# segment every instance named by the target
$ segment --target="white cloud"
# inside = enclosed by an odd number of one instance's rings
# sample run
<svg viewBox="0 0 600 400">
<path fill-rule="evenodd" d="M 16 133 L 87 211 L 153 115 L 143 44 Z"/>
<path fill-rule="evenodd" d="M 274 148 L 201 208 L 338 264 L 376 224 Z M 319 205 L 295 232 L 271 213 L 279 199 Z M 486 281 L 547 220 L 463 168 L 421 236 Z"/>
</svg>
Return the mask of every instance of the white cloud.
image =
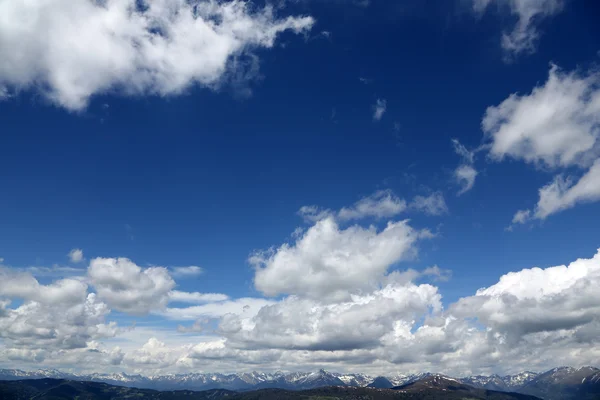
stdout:
<svg viewBox="0 0 600 400">
<path fill-rule="evenodd" d="M 512 231 L 514 227 L 518 224 L 524 224 L 530 220 L 531 218 L 531 211 L 529 210 L 518 210 L 514 215 L 511 224 L 505 229 L 508 231 Z"/>
<path fill-rule="evenodd" d="M 111 307 L 117 310 L 138 315 L 145 314 L 153 310 L 163 309 L 169 301 L 169 294 L 175 285 L 166 268 L 160 267 L 154 267 L 142 269 L 127 258 L 95 258 L 90 263 L 88 270 L 89 280 L 96 290 L 99 298 L 105 301 Z"/>
<path fill-rule="evenodd" d="M 513 94 L 497 106 L 488 107 L 482 122 L 483 131 L 491 142 L 490 156 L 499 161 L 506 157 L 523 160 L 529 163 L 540 164 L 551 168 L 571 166 L 589 166 L 598 154 L 598 139 L 600 132 L 600 75 L 595 73 L 585 76 L 580 76 L 575 73 L 563 73 L 554 64 L 550 70 L 548 79 L 543 85 L 535 87 L 530 93 L 525 95 Z"/>
<path fill-rule="evenodd" d="M 194 306 L 182 308 L 168 308 L 163 311 L 157 311 L 154 313 L 162 315 L 170 319 L 177 320 L 195 320 L 201 318 L 219 318 L 229 314 L 233 314 L 245 316 L 252 316 L 264 306 L 272 304 L 274 301 L 260 298 L 239 298 L 239 299 L 215 302 Z"/>
<path fill-rule="evenodd" d="M 30 274 L 3 268 L 0 271 L 0 298 L 19 299 L 23 301 L 15 308 L 9 308 L 11 302 L 0 302 L 0 334 L 5 346 L 25 349 L 25 354 L 34 354 L 28 351 L 38 349 L 54 350 L 61 349 L 84 348 L 87 342 L 94 339 L 113 336 L 118 332 L 115 323 L 105 324 L 105 318 L 110 311 L 104 303 L 98 301 L 95 294 L 87 292 L 87 285 L 79 280 L 69 279 L 58 280 L 46 285 L 41 284 Z"/>
<path fill-rule="evenodd" d="M 29 273 L 36 277 L 71 277 L 74 279 L 82 280 L 85 274 L 86 270 L 80 267 L 80 268 L 57 265 L 54 265 L 50 267 L 40 266 L 34 266 L 16 269 L 17 268 L 13 268 L 13 270 L 17 270 Z"/>
<path fill-rule="evenodd" d="M 475 152 L 467 149 L 467 148 L 456 139 L 452 139 L 452 143 L 455 151 L 457 155 L 459 155 L 463 160 L 465 164 L 467 164 L 471 165 L 474 163 L 475 159 Z"/>
<path fill-rule="evenodd" d="M 190 292 L 186 292 L 174 290 L 169 293 L 169 300 L 174 302 L 193 303 L 200 303 L 198 304 L 216 302 L 228 300 L 229 296 L 219 293 L 208 293 Z"/>
<path fill-rule="evenodd" d="M 460 196 L 473 188 L 478 172 L 473 166 L 475 159 L 475 151 L 469 150 L 456 139 L 452 139 L 453 146 L 456 154 L 460 156 L 462 160 L 462 164 L 457 167 L 454 172 L 454 180 L 461 188 L 458 194 Z"/>
<path fill-rule="evenodd" d="M 444 198 L 441 192 L 435 192 L 428 196 L 415 196 L 410 203 L 394 194 L 390 189 L 376 191 L 376 192 L 370 195 L 362 198 L 349 207 L 343 207 L 338 211 L 334 211 L 330 209 L 323 209 L 314 205 L 301 207 L 297 214 L 301 216 L 306 223 L 313 223 L 328 218 L 332 218 L 340 222 L 358 221 L 364 219 L 371 218 L 379 220 L 394 217 L 406 211 L 413 211 L 422 212 L 429 215 L 441 215 L 448 211 Z"/>
<path fill-rule="evenodd" d="M 444 198 L 441 192 L 435 192 L 428 196 L 416 196 L 410 204 L 409 206 L 410 208 L 424 213 L 430 215 L 441 215 L 447 213 L 448 209 Z"/>
<path fill-rule="evenodd" d="M 307 222 L 316 222 L 322 219 L 332 216 L 332 210 L 324 210 L 315 205 L 311 205 L 309 206 L 302 206 L 297 213 L 300 216 Z"/>
<path fill-rule="evenodd" d="M 71 262 L 76 263 L 83 261 L 83 251 L 80 249 L 73 249 L 69 252 L 68 256 Z"/>
<path fill-rule="evenodd" d="M 0 94 L 27 89 L 38 90 L 51 101 L 70 110 L 84 109 L 92 96 L 108 92 L 116 92 L 126 95 L 153 94 L 163 96 L 180 94 L 194 84 L 215 89 L 224 81 L 236 76 L 245 76 L 243 56 L 255 59 L 252 49 L 272 47 L 278 35 L 283 31 L 303 32 L 311 28 L 314 19 L 307 17 L 276 18 L 273 7 L 251 9 L 245 1 L 235 0 L 220 2 L 212 0 L 204 1 L 164 0 L 150 1 L 122 0 L 92 1 L 51 0 L 40 2 L 16 0 L 0 2 L 0 53 L 3 61 L 0 67 Z"/>
<path fill-rule="evenodd" d="M 452 274 L 452 271 L 444 269 L 441 269 L 439 266 L 435 265 L 427 268 L 421 272 L 421 275 L 425 276 L 429 276 L 433 277 L 434 281 L 447 281 L 451 278 Z"/>
<path fill-rule="evenodd" d="M 518 210 L 513 217 L 512 224 L 522 224 L 526 222 L 530 217 L 531 213 L 530 210 Z"/>
<path fill-rule="evenodd" d="M 373 107 L 373 120 L 378 121 L 380 121 L 382 118 L 387 109 L 387 101 L 384 99 L 378 99 Z"/>
<path fill-rule="evenodd" d="M 368 217 L 380 218 L 387 218 L 395 216 L 407 209 L 406 202 L 395 195 L 389 190 L 380 190 L 369 196 L 363 198 L 350 207 L 345 207 L 339 210 L 337 214 L 337 219 L 344 221 L 356 220 Z"/>
<path fill-rule="evenodd" d="M 287 298 L 279 303 L 263 307 L 254 318 L 247 320 L 231 315 L 222 320 L 220 330 L 234 345 L 252 348 L 336 351 L 381 347 L 381 341 L 386 334 L 393 332 L 396 321 L 403 320 L 412 325 L 417 317 L 428 313 L 430 309 L 437 311 L 441 311 L 441 297 L 434 286 L 424 284 L 418 286 L 410 283 L 405 285 L 388 285 L 365 295 L 353 295 L 347 301 L 325 304 L 314 300 L 293 296 Z"/>
<path fill-rule="evenodd" d="M 58 305 L 63 304 L 71 304 L 83 301 L 87 293 L 87 285 L 79 280 L 73 279 L 62 279 L 47 285 L 42 285 L 31 274 L 23 272 L 18 272 L 11 269 L 0 268 L 0 296 L 12 298 L 17 298 L 29 301 L 33 301 L 46 304 Z"/>
<path fill-rule="evenodd" d="M 185 267 L 174 267 L 170 268 L 171 272 L 172 275 L 182 277 L 187 277 L 200 275 L 203 273 L 203 269 L 201 267 L 197 266 L 189 266 Z"/>
<path fill-rule="evenodd" d="M 563 10 L 565 0 L 473 0 L 474 10 L 478 13 L 483 13 L 491 4 L 495 4 L 501 9 L 508 8 L 512 14 L 517 17 L 517 22 L 513 29 L 510 33 L 503 33 L 501 44 L 509 58 L 522 53 L 533 53 L 536 49 L 540 34 L 537 25 L 541 19 L 552 16 Z"/>
<path fill-rule="evenodd" d="M 131 332 L 124 332 L 104 321 L 110 309 L 95 296 L 79 289 L 76 296 L 56 296 L 56 289 L 64 287 L 57 281 L 45 286 L 9 270 L 0 282 L 12 282 L 1 287 L 0 297 L 22 297 L 26 301 L 13 310 L 9 302 L 0 300 L 0 362 L 31 368 L 75 368 L 88 371 L 124 371 L 128 373 L 157 374 L 188 372 L 195 369 L 216 372 L 263 370 L 313 370 L 318 368 L 375 374 L 395 374 L 399 369 L 407 373 L 431 370 L 458 375 L 477 373 L 505 373 L 528 369 L 541 370 L 555 366 L 557 358 L 563 363 L 577 366 L 593 364 L 599 355 L 600 299 L 600 251 L 592 258 L 578 260 L 566 266 L 526 269 L 504 275 L 496 283 L 442 309 L 440 290 L 431 284 L 415 284 L 415 279 L 428 277 L 445 280 L 450 274 L 436 266 L 420 271 L 396 271 L 381 277 L 379 285 L 364 287 L 360 284 L 351 286 L 347 297 L 320 299 L 301 293 L 275 301 L 249 298 L 223 301 L 178 309 L 155 310 L 153 318 L 162 315 L 170 319 L 195 321 L 190 328 L 141 327 Z M 31 286 L 45 295 L 36 300 L 27 300 L 37 296 L 34 290 L 16 291 L 15 286 Z M 346 251 L 346 247 L 339 245 L 339 251 Z M 214 318 L 219 320 L 216 331 Z"/>
<path fill-rule="evenodd" d="M 550 215 L 566 209 L 574 207 L 578 203 L 592 202 L 600 200 L 600 159 L 597 159 L 592 166 L 576 183 L 572 184 L 570 179 L 565 179 L 560 176 L 556 177 L 553 182 L 543 187 L 539 191 L 539 200 L 535 208 L 535 218 L 544 219 Z"/>
<path fill-rule="evenodd" d="M 391 265 L 414 256 L 416 252 L 415 244 L 419 239 L 433 236 L 428 230 L 418 231 L 410 227 L 407 221 L 389 222 L 384 230 L 378 231 L 375 227 L 363 228 L 356 225 L 341 230 L 333 218 L 326 218 L 317 222 L 293 243 L 286 243 L 274 250 L 254 253 L 248 261 L 256 268 L 254 283 L 257 289 L 269 296 L 281 294 L 296 294 L 316 299 L 348 299 L 351 291 L 370 289 L 383 277 Z"/>
<path fill-rule="evenodd" d="M 562 330 L 571 330 L 575 332 L 600 318 L 600 292 L 596 289 L 600 283 L 600 250 L 592 259 L 578 259 L 567 266 L 563 265 L 544 269 L 536 268 L 509 273 L 501 277 L 498 283 L 487 288 L 478 290 L 475 296 L 464 298 L 452 307 L 452 312 L 462 316 L 477 317 L 479 321 L 513 343 L 524 339 L 526 335 L 539 333 L 558 332 Z"/>
<path fill-rule="evenodd" d="M 507 157 L 555 170 L 563 170 L 569 168 L 578 168 L 586 171 L 576 184 L 571 178 L 565 179 L 562 174 L 556 176 L 552 182 L 539 190 L 539 200 L 533 212 L 524 209 L 516 214 L 513 223 L 523 223 L 525 216 L 545 220 L 549 215 L 572 207 L 579 203 L 596 201 L 600 199 L 600 191 L 598 187 L 600 180 L 600 140 L 600 75 L 596 73 L 581 75 L 574 73 L 565 73 L 552 65 L 547 82 L 533 89 L 531 93 L 523 95 L 512 94 L 498 106 L 488 107 L 481 126 L 490 142 L 490 157 L 499 161 Z"/>
<path fill-rule="evenodd" d="M 459 190 L 458 195 L 462 195 L 473 188 L 478 173 L 472 165 L 463 164 L 458 167 L 454 172 L 454 177 L 456 181 L 461 187 L 460 192 Z"/>
</svg>

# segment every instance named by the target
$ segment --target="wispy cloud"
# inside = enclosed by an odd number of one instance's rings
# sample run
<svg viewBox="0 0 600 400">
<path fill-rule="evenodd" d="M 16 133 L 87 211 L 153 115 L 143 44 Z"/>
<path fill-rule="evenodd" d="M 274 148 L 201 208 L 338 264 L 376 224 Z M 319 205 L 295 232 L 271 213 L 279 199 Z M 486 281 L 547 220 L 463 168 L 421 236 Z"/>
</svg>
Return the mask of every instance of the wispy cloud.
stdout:
<svg viewBox="0 0 600 400">
<path fill-rule="evenodd" d="M 79 249 L 72 249 L 68 254 L 68 256 L 71 262 L 76 263 L 78 263 L 84 260 L 83 250 Z"/>
<path fill-rule="evenodd" d="M 456 139 L 452 139 L 452 143 L 455 151 L 462 159 L 462 163 L 455 170 L 453 176 L 455 181 L 461 188 L 458 193 L 459 196 L 467 192 L 473 188 L 478 172 L 474 167 L 475 155 L 475 151 L 469 150 Z"/>
<path fill-rule="evenodd" d="M 189 276 L 187 277 L 193 276 L 197 276 L 203 273 L 203 268 L 202 268 L 198 266 L 186 266 L 184 267 L 171 267 L 170 270 L 172 275 L 177 276 L 184 276 L 182 277 Z"/>
<path fill-rule="evenodd" d="M 384 99 L 378 99 L 373 107 L 373 120 L 378 121 L 380 121 L 385 113 L 387 109 L 387 101 Z"/>
</svg>

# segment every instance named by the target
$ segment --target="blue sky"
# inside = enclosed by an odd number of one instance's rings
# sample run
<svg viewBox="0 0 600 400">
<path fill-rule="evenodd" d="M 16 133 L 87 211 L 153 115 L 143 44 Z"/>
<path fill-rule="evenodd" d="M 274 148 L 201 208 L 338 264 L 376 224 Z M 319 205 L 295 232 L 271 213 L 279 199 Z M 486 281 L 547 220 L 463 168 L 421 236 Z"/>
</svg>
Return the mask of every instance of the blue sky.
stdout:
<svg viewBox="0 0 600 400">
<path fill-rule="evenodd" d="M 461 301 L 470 302 L 478 289 L 495 285 L 505 273 L 567 264 L 580 258 L 589 259 L 591 272 L 598 247 L 599 181 L 590 179 L 584 191 L 567 191 L 594 168 L 599 135 L 597 67 L 600 47 L 599 6 L 593 1 L 543 0 L 528 23 L 526 1 L 371 1 L 368 5 L 347 1 L 308 0 L 284 3 L 274 11 L 276 16 L 296 18 L 300 28 L 282 28 L 268 44 L 240 35 L 240 48 L 228 50 L 224 70 L 191 73 L 166 69 L 149 81 L 134 80 L 155 64 L 136 64 L 128 70 L 129 79 L 114 78 L 112 67 L 103 68 L 102 40 L 86 42 L 98 59 L 55 60 L 69 41 L 48 41 L 49 53 L 28 42 L 17 50 L 7 22 L 0 22 L 0 54 L 10 59 L 0 70 L 1 170 L 0 223 L 0 252 L 6 280 L 30 275 L 49 288 L 61 279 L 80 280 L 113 310 L 102 318 L 128 327 L 135 320 L 139 334 L 82 335 L 83 345 L 65 352 L 100 346 L 109 355 L 117 342 L 124 353 L 121 363 L 100 368 L 148 373 L 191 369 L 246 370 L 243 353 L 235 363 L 189 364 L 189 353 L 170 363 L 145 367 L 135 361 L 136 348 L 153 336 L 174 347 L 215 339 L 223 349 L 266 350 L 251 333 L 243 339 L 216 327 L 223 323 L 223 311 L 210 324 L 212 331 L 185 336 L 175 327 L 195 322 L 164 315 L 165 308 L 184 308 L 186 303 L 153 304 L 140 315 L 102 291 L 90 269 L 93 259 L 127 258 L 139 268 L 165 267 L 180 292 L 222 293 L 230 298 L 283 303 L 291 296 L 302 299 L 302 289 L 269 282 L 256 286 L 257 268 L 285 275 L 286 263 L 270 259 L 260 266 L 249 259 L 255 253 L 287 243 L 293 248 L 302 240 L 292 234 L 299 226 L 305 235 L 320 224 L 319 220 L 305 221 L 297 210 L 312 205 L 331 212 L 320 221 L 334 221 L 341 229 L 384 229 L 388 223 L 409 219 L 411 229 L 431 232 L 431 237 L 415 239 L 408 250 L 372 273 L 388 280 L 392 271 L 423 270 L 434 265 L 452 272 L 411 278 L 414 288 L 435 287 L 444 310 L 437 310 L 433 300 L 404 319 L 416 321 L 413 331 L 435 319 L 446 318 Z M 496 365 L 423 359 L 403 364 L 371 354 L 366 363 L 317 361 L 300 364 L 308 369 L 321 364 L 337 370 L 461 369 L 466 372 L 544 367 L 529 359 L 517 359 L 507 353 Z M 388 197 L 393 202 L 407 201 L 406 210 L 344 220 L 335 212 L 363 200 Z M 40 342 L 24 345 L 8 335 L 0 335 L 0 364 L 32 368 L 31 353 L 40 354 Z M 572 98 L 576 107 L 555 105 L 556 121 L 535 107 L 535 86 L 546 90 L 550 98 Z M 570 175 L 553 206 L 536 208 L 543 187 Z M 28 302 L 46 301 L 0 287 L 0 298 L 12 299 L 9 315 Z M 539 147 L 531 149 L 525 140 L 501 149 L 501 140 L 528 128 Z M 463 192 L 455 170 L 463 164 L 478 172 L 472 188 Z M 444 207 L 432 213 L 412 205 L 416 196 L 442 198 Z M 200 60 L 177 53 L 175 63 L 203 70 L 213 55 L 208 51 Z M 73 368 L 68 355 L 44 354 L 44 366 Z M 511 114 L 499 105 L 516 93 L 520 113 Z M 470 313 L 508 337 L 513 335 L 475 309 Z M 517 50 L 501 41 L 518 30 L 525 25 Z M 173 267 L 200 266 L 203 273 L 178 277 Z M 487 130 L 482 124 L 490 106 L 502 115 Z M 324 307 L 348 301 L 310 296 L 306 299 Z M 588 329 L 599 321 L 595 310 L 586 322 L 567 329 Z M 455 153 L 454 138 L 474 157 L 472 162 Z M 333 247 L 314 251 L 318 259 L 345 249 Z M 73 249 L 83 249 L 83 260 L 74 263 L 67 255 Z M 568 159 L 571 144 L 593 141 Z M 585 87 L 583 95 L 572 94 L 569 78 Z M 51 13 L 68 15 L 60 0 L 55 0 Z M 342 290 L 362 296 L 368 291 L 343 284 Z M 34 65 L 22 66 L 16 54 L 30 55 Z M 285 354 L 278 366 L 291 369 L 293 356 Z M 532 210 L 521 222 L 512 220 L 518 210 Z M 241 13 L 251 18 L 262 8 L 259 4 Z M 574 349 L 556 338 L 557 351 Z M 375 117 L 375 105 L 386 105 L 379 119 Z M 548 84 L 550 75 L 558 78 L 558 90 Z M 180 78 L 185 83 L 174 90 L 169 85 Z M 0 1 L 0 9 L 10 13 L 8 1 Z M 586 363 L 590 359 L 574 357 L 569 362 Z M 49 268 L 44 274 L 30 267 Z M 178 27 L 171 20 L 164 29 Z"/>
</svg>

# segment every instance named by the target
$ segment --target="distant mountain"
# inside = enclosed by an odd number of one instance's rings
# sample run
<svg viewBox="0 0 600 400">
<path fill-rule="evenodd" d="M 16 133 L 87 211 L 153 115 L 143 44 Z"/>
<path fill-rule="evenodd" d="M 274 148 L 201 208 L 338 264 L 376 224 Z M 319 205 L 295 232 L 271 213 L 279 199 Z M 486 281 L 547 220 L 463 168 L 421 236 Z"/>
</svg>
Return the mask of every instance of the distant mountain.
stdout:
<svg viewBox="0 0 600 400">
<path fill-rule="evenodd" d="M 81 382 L 58 379 L 25 380 L 0 382 L 0 398 L 8 400 L 63 400 L 70 399 L 93 400 L 119 400 L 124 399 L 149 400 L 177 400 L 181 399 L 192 400 L 290 400 L 360 400 L 443 400 L 540 400 L 536 397 L 511 393 L 496 392 L 473 388 L 455 381 L 449 381 L 435 376 L 409 384 L 396 390 L 356 387 L 348 387 L 332 386 L 301 391 L 288 391 L 280 389 L 266 389 L 240 393 L 218 389 L 207 391 L 159 391 L 148 389 L 141 389 L 110 385 L 99 382 Z"/>
<path fill-rule="evenodd" d="M 384 389 L 388 389 L 393 387 L 397 385 L 394 385 L 388 378 L 381 376 L 374 378 L 374 381 L 367 385 L 367 387 Z"/>
<path fill-rule="evenodd" d="M 518 392 L 530 394 L 549 400 L 575 399 L 580 400 L 593 400 L 600 399 L 600 369 L 589 367 L 578 368 L 564 367 L 559 367 L 541 374 L 520 388 Z"/>
<path fill-rule="evenodd" d="M 480 375 L 463 378 L 460 378 L 462 382 L 478 388 L 483 388 L 492 390 L 509 391 L 513 391 L 517 390 L 537 377 L 538 373 L 528 372 L 521 372 L 521 373 L 514 375 L 501 376 L 497 375 L 486 376 Z"/>
<path fill-rule="evenodd" d="M 479 399 L 502 400 L 514 399 L 517 400 L 534 400 L 539 398 L 534 396 L 523 394 L 482 389 L 473 387 L 463 383 L 459 380 L 441 375 L 434 374 L 424 378 L 393 388 L 400 393 L 416 396 L 410 398 L 420 398 L 417 396 L 425 396 L 423 398 L 456 399 L 467 399 L 471 400 Z"/>
<path fill-rule="evenodd" d="M 350 387 L 367 387 L 383 389 L 405 385 L 441 375 L 429 373 L 413 375 L 379 376 L 375 377 L 363 374 L 341 374 L 324 370 L 313 372 L 298 372 L 290 373 L 278 372 L 270 373 L 252 372 L 236 374 L 201 373 L 178 374 L 154 376 L 130 375 L 122 373 L 106 374 L 71 374 L 55 370 L 41 370 L 29 372 L 5 369 L 0 371 L 0 380 L 17 380 L 50 378 L 77 381 L 101 382 L 113 385 L 160 390 L 190 390 L 201 391 L 215 389 L 222 389 L 240 392 L 265 389 L 306 390 L 329 386 Z M 480 375 L 454 379 L 462 384 L 480 389 L 528 394 L 549 400 L 600 399 L 600 370 L 592 367 L 577 368 L 561 367 L 539 374 L 532 372 L 524 372 L 514 375 L 501 376 L 497 375 L 486 376 Z"/>
<path fill-rule="evenodd" d="M 58 400 L 69 399 L 92 400 L 108 400 L 133 399 L 144 400 L 165 399 L 176 400 L 180 399 L 193 400 L 210 400 L 227 399 L 238 393 L 219 389 L 204 392 L 182 391 L 159 392 L 154 390 L 131 388 L 98 382 L 81 382 L 59 379 L 44 378 L 37 380 L 32 379 L 16 381 L 6 381 L 0 382 L 0 399 L 7 400 Z"/>
</svg>

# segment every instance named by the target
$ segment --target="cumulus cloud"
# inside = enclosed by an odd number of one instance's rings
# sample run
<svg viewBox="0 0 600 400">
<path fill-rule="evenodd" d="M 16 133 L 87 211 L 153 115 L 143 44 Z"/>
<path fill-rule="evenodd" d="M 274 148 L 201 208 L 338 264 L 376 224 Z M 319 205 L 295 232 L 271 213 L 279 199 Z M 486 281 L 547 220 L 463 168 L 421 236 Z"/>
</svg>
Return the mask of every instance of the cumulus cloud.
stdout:
<svg viewBox="0 0 600 400">
<path fill-rule="evenodd" d="M 276 304 L 263 307 L 253 319 L 245 321 L 236 316 L 229 316 L 221 321 L 220 329 L 234 345 L 252 348 L 266 348 L 328 351 L 373 348 L 380 346 L 383 337 L 393 331 L 397 320 L 414 321 L 417 316 L 427 314 L 430 309 L 438 312 L 441 308 L 441 298 L 435 287 L 426 284 L 420 285 L 408 284 L 406 285 L 389 285 L 365 295 L 352 295 L 347 301 L 325 304 L 318 301 L 292 296 Z"/>
<path fill-rule="evenodd" d="M 567 266 L 563 265 L 544 269 L 536 268 L 509 273 L 501 277 L 498 283 L 487 288 L 481 289 L 474 296 L 463 298 L 451 308 L 456 315 L 474 317 L 507 340 L 514 342 L 522 340 L 524 336 L 531 334 L 559 332 L 564 329 L 576 332 L 592 323 L 596 323 L 600 317 L 600 293 L 596 290 L 600 280 L 600 250 L 593 258 L 574 261 Z"/>
<path fill-rule="evenodd" d="M 594 291 L 600 277 L 600 250 L 594 258 L 578 260 L 567 266 L 527 269 L 502 276 L 498 283 L 449 305 L 447 310 L 442 310 L 440 294 L 435 286 L 412 283 L 422 275 L 447 279 L 450 273 L 434 266 L 421 271 L 393 272 L 382 286 L 366 289 L 347 298 L 323 301 L 306 294 L 299 293 L 262 307 L 252 316 L 240 316 L 230 312 L 221 318 L 218 331 L 225 340 L 203 344 L 199 352 L 213 355 L 221 362 L 237 363 L 241 360 L 274 363 L 280 368 L 285 365 L 330 365 L 344 370 L 388 372 L 395 371 L 400 364 L 404 370 L 420 371 L 433 369 L 437 371 L 468 374 L 476 372 L 514 372 L 525 369 L 542 369 L 553 366 L 557 357 L 570 364 L 581 365 L 592 362 L 597 353 L 589 354 L 585 352 L 598 343 L 597 335 L 591 334 L 600 323 L 600 299 Z M 265 362 L 267 354 L 274 358 Z"/>
<path fill-rule="evenodd" d="M 236 76 L 246 76 L 243 59 L 255 59 L 252 49 L 273 47 L 278 35 L 285 31 L 300 33 L 312 28 L 313 19 L 309 17 L 296 17 L 278 18 L 272 7 L 253 8 L 245 1 L 235 0 L 220 2 L 212 0 L 185 1 L 181 0 L 138 1 L 134 0 L 81 1 L 57 0 L 37 2 L 17 0 L 0 2 L 0 53 L 3 61 L 0 67 L 0 96 L 7 97 L 12 92 L 28 89 L 37 90 L 54 103 L 71 110 L 84 109 L 93 95 L 109 92 L 116 92 L 126 95 L 150 94 L 163 96 L 180 94 L 194 84 L 215 89 L 226 80 Z"/>
<path fill-rule="evenodd" d="M 473 6 L 476 13 L 480 14 L 486 11 L 490 5 L 495 4 L 499 10 L 507 9 L 518 19 L 512 31 L 503 33 L 501 44 L 507 55 L 508 59 L 521 53 L 531 53 L 535 52 L 540 35 L 538 25 L 540 20 L 554 15 L 562 11 L 566 0 L 538 0 L 534 1 L 528 0 L 473 0 Z"/>
<path fill-rule="evenodd" d="M 0 268 L 0 297 L 16 298 L 54 305 L 66 304 L 79 302 L 83 300 L 87 293 L 87 285 L 79 280 L 73 279 L 62 279 L 47 285 L 40 284 L 37 279 L 30 274 L 25 272 L 20 272 L 6 268 Z"/>
<path fill-rule="evenodd" d="M 95 258 L 90 263 L 88 270 L 89 278 L 97 293 L 99 298 L 106 302 L 109 306 L 117 310 L 133 314 L 142 315 L 154 310 L 165 308 L 169 300 L 169 294 L 175 285 L 166 268 L 160 267 L 154 267 L 143 269 L 127 258 Z"/>
<path fill-rule="evenodd" d="M 504 275 L 494 284 L 443 308 L 439 289 L 432 284 L 417 284 L 416 280 L 427 277 L 446 279 L 450 273 L 436 266 L 419 271 L 395 271 L 384 276 L 378 285 L 351 292 L 347 297 L 321 299 L 299 293 L 276 300 L 242 299 L 219 301 L 180 309 L 170 308 L 155 313 L 169 318 L 194 321 L 194 325 L 171 332 L 161 329 L 142 328 L 130 333 L 122 333 L 117 346 L 112 346 L 109 338 L 120 331 L 113 325 L 104 323 L 109 308 L 93 294 L 80 293 L 67 303 L 54 303 L 52 292 L 42 289 L 46 303 L 31 299 L 12 310 L 8 301 L 0 301 L 0 359 L 15 365 L 27 365 L 32 368 L 82 365 L 85 370 L 110 370 L 116 366 L 119 371 L 148 374 L 188 372 L 194 369 L 210 371 L 290 370 L 328 368 L 341 371 L 391 375 L 400 369 L 408 373 L 431 370 L 458 375 L 476 373 L 508 373 L 526 369 L 541 370 L 555 365 L 556 361 L 577 366 L 593 363 L 599 355 L 597 330 L 600 325 L 600 299 L 597 288 L 600 283 L 600 250 L 594 257 L 555 267 L 526 269 Z M 15 296 L 11 285 L 4 285 L 0 297 Z M 15 274 L 6 274 L 14 283 L 33 282 Z M 33 298 L 33 291 L 23 291 L 19 296 Z"/>
<path fill-rule="evenodd" d="M 500 104 L 487 109 L 482 122 L 483 131 L 491 143 L 490 156 L 494 159 L 500 161 L 506 157 L 552 168 L 579 165 L 588 167 L 598 154 L 598 137 L 600 133 L 600 75 L 595 73 L 583 76 L 576 73 L 564 73 L 557 66 L 551 65 L 548 80 L 542 85 L 536 87 L 528 94 L 512 94 Z"/>
<path fill-rule="evenodd" d="M 10 308 L 11 301 L 0 301 L 0 336 L 8 348 L 22 349 L 22 351 L 13 352 L 11 356 L 26 355 L 32 356 L 37 349 L 62 349 L 85 348 L 88 341 L 99 338 L 112 337 L 117 333 L 116 323 L 105 324 L 105 319 L 110 311 L 106 304 L 99 301 L 94 293 L 87 293 L 88 286 L 79 280 L 69 279 L 58 280 L 46 285 L 40 284 L 30 273 L 18 272 L 7 269 L 0 269 L 0 298 L 20 299 L 22 302 L 16 308 Z"/>
<path fill-rule="evenodd" d="M 373 120 L 378 121 L 380 121 L 382 118 L 387 109 L 387 101 L 384 99 L 378 99 L 373 107 Z"/>
<path fill-rule="evenodd" d="M 600 152 L 600 75 L 594 72 L 586 75 L 562 72 L 559 68 L 553 65 L 550 69 L 548 80 L 542 85 L 535 87 L 529 94 L 519 95 L 514 93 L 500 104 L 488 108 L 482 122 L 483 131 L 490 142 L 489 153 L 491 158 L 498 161 L 508 158 L 522 160 L 533 165 L 553 170 L 579 169 L 585 171 L 576 183 L 573 178 L 565 178 L 563 174 L 556 175 L 553 181 L 539 190 L 539 200 L 534 210 L 523 210 L 516 214 L 513 223 L 523 223 L 530 216 L 537 219 L 544 219 L 553 214 L 572 207 L 579 203 L 597 201 L 600 197 L 598 186 L 600 179 L 600 169 L 598 159 Z"/>
<path fill-rule="evenodd" d="M 71 262 L 76 263 L 83 261 L 83 251 L 80 249 L 73 249 L 69 252 L 68 256 Z"/>
<path fill-rule="evenodd" d="M 286 243 L 273 250 L 255 252 L 248 260 L 256 270 L 254 283 L 258 290 L 269 296 L 281 294 L 299 294 L 316 299 L 333 298 L 348 298 L 349 291 L 372 288 L 394 263 L 414 257 L 416 251 L 415 244 L 419 239 L 431 237 L 431 232 L 416 230 L 409 226 L 407 221 L 389 222 L 383 230 L 379 231 L 374 227 L 365 228 L 355 225 L 342 230 L 334 219 L 330 217 L 317 222 L 293 243 Z"/>
</svg>

